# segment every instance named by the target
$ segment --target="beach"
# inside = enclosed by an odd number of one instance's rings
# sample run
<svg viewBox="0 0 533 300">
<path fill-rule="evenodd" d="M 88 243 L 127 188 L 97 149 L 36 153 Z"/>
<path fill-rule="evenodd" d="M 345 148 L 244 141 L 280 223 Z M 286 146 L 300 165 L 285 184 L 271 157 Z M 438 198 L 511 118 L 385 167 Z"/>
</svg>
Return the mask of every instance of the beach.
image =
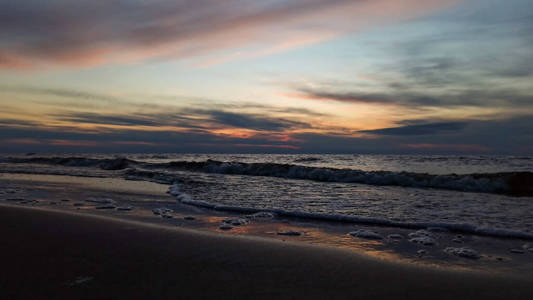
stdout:
<svg viewBox="0 0 533 300">
<path fill-rule="evenodd" d="M 288 1 L 218 0 L 0 1 L 0 299 L 514 299 L 533 299 L 533 0 L 452 1 L 434 0 L 294 0 Z"/>
<path fill-rule="evenodd" d="M 90 178 L 46 175 L 3 174 L 1 180 L 4 195 L 0 203 L 2 270 L 0 282 L 2 298 L 84 298 L 88 299 L 121 298 L 196 299 L 200 298 L 315 299 L 453 299 L 531 299 L 533 292 L 529 254 L 507 255 L 501 265 L 487 257 L 474 260 L 447 255 L 438 247 L 422 247 L 443 257 L 417 257 L 416 249 L 389 243 L 355 238 L 331 226 L 288 219 L 252 220 L 226 231 L 218 228 L 231 215 L 190 208 L 173 206 L 172 219 L 153 214 L 143 202 L 169 206 L 176 201 L 164 191 L 164 185 L 111 178 Z M 135 209 L 123 212 L 94 203 L 104 195 L 127 205 L 135 205 Z M 302 236 L 283 236 L 275 233 L 287 229 L 298 230 Z M 477 238 L 470 241 L 477 247 L 487 246 L 487 240 Z M 502 240 L 502 249 L 506 250 L 508 241 Z M 375 228 L 379 232 L 391 229 Z M 195 220 L 186 221 L 185 216 Z"/>
<path fill-rule="evenodd" d="M 245 298 L 281 298 L 285 299 L 304 298 L 323 299 L 327 298 L 396 299 L 430 298 L 435 299 L 532 299 L 533 291 L 531 278 L 522 278 L 428 268 L 390 263 L 337 249 L 257 238 L 232 236 L 164 227 L 108 218 L 30 208 L 9 207 L 3 205 L 0 209 L 2 244 L 2 294 L 7 298 Z"/>
</svg>

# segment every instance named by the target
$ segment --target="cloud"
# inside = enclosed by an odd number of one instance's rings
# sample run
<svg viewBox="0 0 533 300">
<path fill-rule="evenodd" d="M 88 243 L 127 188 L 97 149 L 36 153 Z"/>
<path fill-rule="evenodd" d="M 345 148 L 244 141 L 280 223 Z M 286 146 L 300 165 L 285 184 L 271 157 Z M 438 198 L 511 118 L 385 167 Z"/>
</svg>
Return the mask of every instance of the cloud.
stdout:
<svg viewBox="0 0 533 300">
<path fill-rule="evenodd" d="M 0 126 L 18 126 L 27 127 L 41 125 L 37 122 L 24 120 L 10 119 L 3 119 L 1 120 L 0 121 Z"/>
<path fill-rule="evenodd" d="M 158 126 L 175 127 L 208 131 L 230 128 L 245 129 L 258 131 L 279 132 L 296 128 L 303 129 L 313 127 L 309 124 L 305 123 L 278 117 L 271 117 L 267 115 L 233 112 L 214 109 L 207 110 L 197 109 L 178 109 L 174 108 L 175 112 L 167 112 L 107 114 L 67 112 L 53 115 L 56 120 L 72 123 L 74 126 L 79 123 L 111 126 L 111 125 L 124 126 L 138 126 L 153 127 L 156 131 Z"/>
<path fill-rule="evenodd" d="M 122 101 L 116 97 L 114 97 L 107 95 L 78 90 L 71 89 L 53 88 L 44 88 L 24 86 L 1 86 L 0 91 L 31 94 L 40 95 L 48 95 L 65 98 L 72 99 L 91 101 L 118 102 Z"/>
<path fill-rule="evenodd" d="M 106 2 L 83 0 L 79 1 L 52 0 L 48 1 L 0 1 L 0 68 L 9 69 L 42 67 L 49 65 L 85 66 L 153 59 L 167 59 L 184 58 L 212 54 L 225 50 L 239 48 L 248 52 L 245 56 L 254 56 L 285 51 L 292 48 L 318 42 L 372 26 L 420 16 L 451 5 L 457 1 L 423 0 L 333 0 L 297 0 L 288 2 L 240 0 L 220 1 L 215 0 L 203 1 L 184 0 L 134 1 L 111 0 Z"/>
<path fill-rule="evenodd" d="M 243 138 L 217 135 L 208 132 L 196 131 L 175 131 L 169 130 L 151 131 L 135 129 L 116 129 L 100 132 L 87 130 L 83 132 L 73 131 L 66 129 L 62 130 L 46 128 L 21 128 L 0 126 L 0 142 L 3 146 L 0 151 L 5 153 L 18 152 L 60 152 L 64 151 L 81 152 L 87 151 L 108 152 L 173 152 L 177 153 L 210 152 L 234 152 L 237 146 L 240 151 L 252 152 L 260 152 L 293 151 L 299 147 L 298 143 L 273 140 L 261 135 Z"/>
<path fill-rule="evenodd" d="M 460 112 L 465 107 L 504 109 L 533 109 L 533 91 L 530 87 L 533 80 L 533 37 L 530 33 L 533 29 L 531 14 L 533 2 L 525 0 L 475 1 L 466 2 L 431 18 L 424 18 L 381 30 L 368 37 L 354 39 L 353 54 L 344 59 L 351 62 L 348 73 L 343 73 L 337 78 L 313 78 L 306 80 L 306 84 L 292 84 L 289 95 L 312 100 L 401 106 L 411 108 L 452 108 Z"/>
<path fill-rule="evenodd" d="M 42 87 L 18 85 L 0 85 L 0 94 L 13 95 L 24 95 L 23 99 L 28 99 L 27 95 L 36 97 L 31 97 L 32 103 L 43 104 L 47 106 L 52 106 L 60 108 L 66 107 L 64 106 L 88 109 L 93 109 L 99 107 L 115 108 L 120 105 L 127 107 L 131 107 L 133 104 L 131 100 L 124 97 L 120 97 L 107 94 L 69 88 Z M 148 108 L 155 108 L 159 106 L 149 103 L 143 103 L 141 107 Z"/>
<path fill-rule="evenodd" d="M 217 134 L 199 130 L 160 130 L 156 131 L 131 128 L 118 129 L 116 128 L 104 131 L 90 130 L 79 131 L 69 128 L 18 127 L 0 126 L 1 152 L 60 152 L 65 151 L 82 152 L 87 150 L 101 152 L 219 152 L 230 153 L 236 150 L 253 153 L 314 153 L 381 153 L 386 154 L 397 153 L 413 154 L 417 153 L 434 154 L 459 154 L 463 153 L 502 154 L 530 154 L 533 147 L 533 119 L 527 116 L 496 120 L 468 120 L 468 125 L 461 129 L 461 125 L 444 125 L 439 129 L 434 129 L 440 126 L 428 126 L 424 129 L 409 130 L 409 134 L 389 134 L 373 137 L 341 135 L 332 133 L 288 133 L 288 138 L 279 138 L 267 133 L 259 133 L 243 137 Z M 433 134 L 417 134 L 421 132 L 430 132 L 432 130 Z M 414 124 L 412 120 L 405 124 Z"/>
<path fill-rule="evenodd" d="M 385 128 L 373 130 L 368 130 L 360 131 L 358 132 L 377 135 L 396 135 L 400 136 L 421 135 L 430 135 L 446 133 L 455 132 L 459 131 L 464 129 L 468 124 L 467 122 L 440 122 L 438 123 L 418 124 L 401 126 L 397 127 Z"/>
<path fill-rule="evenodd" d="M 160 126 L 160 124 L 154 120 L 149 119 L 141 117 L 128 116 L 118 115 L 104 115 L 93 113 L 73 113 L 73 114 L 62 116 L 60 116 L 59 120 L 75 123 L 97 124 L 108 125 L 136 126 Z"/>
<path fill-rule="evenodd" d="M 419 94 L 390 94 L 379 92 L 381 93 L 361 92 L 351 92 L 335 91 L 334 89 L 320 88 L 314 88 L 300 87 L 296 89 L 297 93 L 292 95 L 298 97 L 306 99 L 344 102 L 349 103 L 389 104 L 413 106 L 416 105 L 430 105 L 432 106 L 441 104 L 441 100 Z"/>
<path fill-rule="evenodd" d="M 229 112 L 217 110 L 208 110 L 204 111 L 200 110 L 196 110 L 195 113 L 208 117 L 208 120 L 224 126 L 257 130 L 276 131 L 280 131 L 297 127 L 302 128 L 309 128 L 310 125 L 300 122 L 293 121 L 280 118 L 269 118 L 253 114 L 246 114 Z"/>
<path fill-rule="evenodd" d="M 403 88 L 399 88 L 382 92 L 375 92 L 353 91 L 346 92 L 341 90 L 347 89 L 345 85 L 336 87 L 320 87 L 316 88 L 300 87 L 295 88 L 296 93 L 289 96 L 305 99 L 321 101 L 334 101 L 348 103 L 380 104 L 402 106 L 413 108 L 440 107 L 463 107 L 467 106 L 484 107 L 497 107 L 513 105 L 525 107 L 533 107 L 533 93 L 523 88 L 489 87 L 484 90 L 473 87 L 469 88 L 455 87 L 450 83 L 451 89 L 447 90 L 433 91 L 429 90 L 407 91 Z M 389 86 L 405 86 L 409 83 L 402 84 L 396 83 L 389 83 Z"/>
</svg>

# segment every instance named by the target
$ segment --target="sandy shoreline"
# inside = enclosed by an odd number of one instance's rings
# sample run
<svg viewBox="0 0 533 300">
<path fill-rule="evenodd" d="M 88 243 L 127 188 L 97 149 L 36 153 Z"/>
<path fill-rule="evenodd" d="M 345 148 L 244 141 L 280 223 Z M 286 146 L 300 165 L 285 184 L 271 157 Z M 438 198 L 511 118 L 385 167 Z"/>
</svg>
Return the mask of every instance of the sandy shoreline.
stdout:
<svg viewBox="0 0 533 300">
<path fill-rule="evenodd" d="M 227 212 L 201 208 L 181 203 L 173 196 L 167 193 L 169 186 L 152 182 L 127 180 L 119 178 L 76 177 L 60 175 L 49 175 L 0 173 L 0 203 L 29 207 L 35 207 L 139 221 L 145 223 L 215 232 L 221 234 L 254 236 L 336 247 L 399 263 L 430 265 L 441 268 L 478 271 L 529 276 L 533 269 L 533 251 L 528 251 L 532 241 L 513 239 L 501 239 L 439 230 L 427 233 L 434 239 L 435 244 L 427 245 L 411 242 L 410 238 L 411 234 L 417 234 L 414 229 L 301 219 L 276 215 L 270 218 L 251 218 L 245 213 Z M 469 259 L 446 252 L 447 247 L 469 247 L 476 250 L 480 255 L 479 259 Z M 384 238 L 377 240 L 354 237 L 348 233 L 358 230 L 366 230 L 376 232 Z M 240 226 L 232 225 L 230 230 L 222 230 L 228 220 L 232 223 L 237 222 Z M 295 230 L 299 235 L 285 236 L 277 233 Z M 162 209 L 167 209 L 171 211 L 163 216 L 153 212 Z"/>
<path fill-rule="evenodd" d="M 439 246 L 422 247 L 405 240 L 397 242 L 358 239 L 346 234 L 353 226 L 302 221 L 282 218 L 251 221 L 228 231 L 218 229 L 226 218 L 244 218 L 244 216 L 204 210 L 177 203 L 175 198 L 165 193 L 169 186 L 112 178 L 88 178 L 50 175 L 4 174 L 0 176 L 1 186 L 0 217 L 4 242 L 0 243 L 4 271 L 0 280 L 0 293 L 10 298 L 140 298 L 318 298 L 442 298 L 530 298 L 533 293 L 530 254 L 510 254 L 508 248 L 521 245 L 519 241 L 494 240 L 475 236 L 463 237 L 468 244 L 483 250 L 484 256 L 478 260 L 455 257 L 443 252 L 452 233 L 439 233 Z M 133 207 L 131 211 L 102 209 L 90 199 L 113 199 L 115 205 Z M 173 207 L 172 218 L 163 218 L 152 213 L 153 207 Z M 400 233 L 406 236 L 410 231 L 397 228 L 367 228 L 384 234 Z M 302 235 L 285 237 L 275 234 L 281 230 L 298 230 Z M 423 255 L 416 254 L 420 248 L 427 252 Z M 502 261 L 494 260 L 501 255 Z"/>
<path fill-rule="evenodd" d="M 230 297 L 293 298 L 415 298 L 449 299 L 453 298 L 526 299 L 533 297 L 533 280 L 484 274 L 425 268 L 385 262 L 337 249 L 297 244 L 257 238 L 229 236 L 196 231 L 170 228 L 102 217 L 31 208 L 13 207 L 2 205 L 0 209 L 2 248 L 1 293 L 10 298 L 62 297 L 107 298 L 153 297 L 164 298 L 226 298 Z"/>
</svg>

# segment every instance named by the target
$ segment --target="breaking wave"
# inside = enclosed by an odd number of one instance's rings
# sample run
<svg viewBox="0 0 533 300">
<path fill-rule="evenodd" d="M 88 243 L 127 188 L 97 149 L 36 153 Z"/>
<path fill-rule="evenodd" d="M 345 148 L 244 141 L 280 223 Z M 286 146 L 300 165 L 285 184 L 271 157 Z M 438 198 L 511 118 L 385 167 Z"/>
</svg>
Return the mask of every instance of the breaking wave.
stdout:
<svg viewBox="0 0 533 300">
<path fill-rule="evenodd" d="M 226 205 L 218 204 L 205 201 L 192 199 L 188 194 L 181 192 L 179 184 L 172 184 L 169 189 L 169 193 L 175 197 L 180 203 L 220 211 L 253 214 L 263 212 L 267 212 L 282 217 L 298 218 L 323 221 L 361 224 L 392 227 L 416 229 L 424 229 L 432 227 L 437 227 L 456 232 L 504 238 L 511 238 L 533 240 L 533 233 L 516 230 L 510 230 L 482 227 L 467 223 L 425 222 L 411 222 L 395 221 L 383 218 L 376 218 L 336 214 L 320 213 L 316 213 L 301 211 L 291 211 L 278 208 L 273 208 L 269 209 Z"/>
<path fill-rule="evenodd" d="M 274 177 L 311 180 L 326 182 L 360 183 L 362 184 L 444 189 L 471 192 L 480 192 L 506 194 L 518 196 L 533 195 L 533 172 L 512 172 L 459 175 L 455 174 L 443 175 L 435 175 L 422 173 L 380 171 L 365 171 L 350 169 L 341 169 L 303 166 L 289 164 L 259 163 L 223 162 L 211 160 L 199 162 L 177 161 L 150 167 L 162 167 L 166 169 L 211 173 Z"/>
<path fill-rule="evenodd" d="M 32 157 L 30 158 L 9 158 L 3 162 L 16 163 L 49 164 L 66 166 L 87 167 L 98 167 L 104 170 L 119 170 L 128 169 L 127 173 L 141 177 L 165 177 L 168 172 L 174 170 L 196 172 L 224 174 L 273 177 L 330 182 L 355 183 L 383 186 L 393 186 L 442 189 L 469 192 L 478 192 L 504 194 L 515 196 L 533 196 L 533 172 L 511 172 L 437 175 L 424 173 L 384 171 L 365 171 L 354 169 L 344 169 L 273 163 L 259 163 L 225 162 L 213 160 L 199 161 L 176 161 L 165 163 L 151 163 L 132 160 L 126 158 L 104 159 L 73 157 Z"/>
<path fill-rule="evenodd" d="M 98 167 L 104 170 L 119 170 L 124 169 L 138 162 L 125 158 L 103 159 L 92 158 L 78 157 L 32 157 L 30 158 L 8 158 L 1 161 L 2 162 L 15 163 L 38 164 L 43 164 L 56 165 L 76 167 Z"/>
</svg>

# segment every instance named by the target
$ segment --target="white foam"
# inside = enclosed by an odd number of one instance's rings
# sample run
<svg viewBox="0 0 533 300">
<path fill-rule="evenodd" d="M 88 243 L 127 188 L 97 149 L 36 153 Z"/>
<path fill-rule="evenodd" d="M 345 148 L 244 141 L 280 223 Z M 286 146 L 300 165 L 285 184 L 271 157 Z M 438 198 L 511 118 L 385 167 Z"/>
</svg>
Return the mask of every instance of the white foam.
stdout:
<svg viewBox="0 0 533 300">
<path fill-rule="evenodd" d="M 166 216 L 173 212 L 173 210 L 168 208 L 164 208 L 165 207 L 161 208 L 156 208 L 152 209 L 152 211 L 155 215 Z"/>
<path fill-rule="evenodd" d="M 349 233 L 349 235 L 360 238 L 369 239 L 376 239 L 378 240 L 383 239 L 383 236 L 373 231 L 362 229 L 360 229 Z"/>
<path fill-rule="evenodd" d="M 417 231 L 409 234 L 408 236 L 410 237 L 409 241 L 415 243 L 420 244 L 426 246 L 431 246 L 436 244 L 436 240 L 430 232 L 426 230 L 419 230 Z"/>
<path fill-rule="evenodd" d="M 526 252 L 522 249 L 513 248 L 515 249 L 510 249 L 511 254 L 512 253 L 519 254 L 523 254 Z"/>
<path fill-rule="evenodd" d="M 420 230 L 416 231 L 411 233 L 410 232 L 408 236 L 412 238 L 417 237 L 432 237 L 432 233 L 426 230 Z"/>
<path fill-rule="evenodd" d="M 482 256 L 475 250 L 470 248 L 464 247 L 447 247 L 447 248 L 443 250 L 447 253 L 466 258 L 473 259 L 478 259 Z"/>
<path fill-rule="evenodd" d="M 436 244 L 436 240 L 434 238 L 428 237 L 415 237 L 417 238 L 413 238 L 409 239 L 410 242 L 420 244 L 426 246 L 432 246 Z"/>
<path fill-rule="evenodd" d="M 173 183 L 169 188 L 169 194 L 170 194 L 175 197 L 176 197 L 177 200 L 181 202 L 185 202 L 192 201 L 191 197 L 187 194 L 181 192 L 180 187 L 178 183 Z"/>
<path fill-rule="evenodd" d="M 251 214 L 250 217 L 254 214 L 261 214 L 267 216 L 268 213 L 274 216 L 280 216 L 302 218 L 316 220 L 361 224 L 376 225 L 392 227 L 419 229 L 435 228 L 439 228 L 438 230 L 446 230 L 480 235 L 509 238 L 518 238 L 522 239 L 533 240 L 533 233 L 520 231 L 499 229 L 482 227 L 478 227 L 472 224 L 465 223 L 441 222 L 417 222 L 397 221 L 381 218 L 376 218 L 348 215 L 321 213 L 314 213 L 302 211 L 286 210 L 279 208 L 271 208 L 269 209 L 227 205 L 211 203 L 211 202 L 193 199 L 190 195 L 181 192 L 178 182 L 169 187 L 169 193 L 175 196 L 177 200 L 184 204 L 215 210 Z M 422 242 L 421 238 L 414 241 Z M 424 230 L 426 232 L 431 235 L 430 231 Z"/>
<path fill-rule="evenodd" d="M 104 198 L 90 197 L 85 200 L 88 202 L 89 202 L 101 204 L 110 204 L 115 203 L 115 201 L 109 198 Z"/>
<path fill-rule="evenodd" d="M 275 217 L 275 214 L 271 213 L 272 212 L 261 211 L 250 215 L 245 216 L 248 218 L 255 219 L 271 219 Z"/>
<path fill-rule="evenodd" d="M 241 218 L 229 218 L 231 219 L 227 219 L 223 220 L 224 223 L 233 225 L 234 226 L 242 226 L 247 224 L 248 222 L 248 220 Z"/>
<path fill-rule="evenodd" d="M 518 173 L 506 172 L 494 174 L 436 175 L 420 173 L 381 171 L 367 171 L 352 169 L 342 169 L 271 163 L 257 163 L 225 162 L 209 160 L 201 162 L 175 161 L 158 167 L 165 168 L 208 173 L 233 174 L 255 176 L 265 176 L 331 182 L 349 182 L 376 185 L 389 185 L 411 187 L 434 188 L 476 192 L 501 193 L 512 193 L 512 187 L 506 183 L 514 176 L 530 176 L 528 172 Z M 532 193 L 531 189 L 522 191 Z"/>
<path fill-rule="evenodd" d="M 93 277 L 89 276 L 81 276 L 77 278 L 68 284 L 71 286 L 75 286 L 84 284 L 94 279 Z"/>
<path fill-rule="evenodd" d="M 440 227 L 429 227 L 428 226 L 427 231 L 434 232 L 447 232 L 450 231 L 446 228 Z"/>
<path fill-rule="evenodd" d="M 390 234 L 387 236 L 389 239 L 396 240 L 400 240 L 404 238 L 403 235 L 399 234 Z"/>
<path fill-rule="evenodd" d="M 409 172 L 381 171 L 368 171 L 356 169 L 346 169 L 327 167 L 317 167 L 269 162 L 248 163 L 244 162 L 226 162 L 213 160 L 197 161 L 175 161 L 167 163 L 153 163 L 130 160 L 125 158 L 101 159 L 78 157 L 32 157 L 30 158 L 10 158 L 5 161 L 11 163 L 42 164 L 81 167 L 98 167 L 105 170 L 121 170 L 126 169 L 126 174 L 138 177 L 148 177 L 154 180 L 160 180 L 167 183 L 171 183 L 172 177 L 164 172 L 156 172 L 134 169 L 138 167 L 149 169 L 180 170 L 197 172 L 257 176 L 263 176 L 333 182 L 347 182 L 374 185 L 385 185 L 456 190 L 462 191 L 496 193 L 501 193 L 533 195 L 533 189 L 529 186 L 513 186 L 512 181 L 531 180 L 532 176 L 531 172 L 504 172 L 488 174 L 458 174 L 439 175 Z"/>
</svg>

